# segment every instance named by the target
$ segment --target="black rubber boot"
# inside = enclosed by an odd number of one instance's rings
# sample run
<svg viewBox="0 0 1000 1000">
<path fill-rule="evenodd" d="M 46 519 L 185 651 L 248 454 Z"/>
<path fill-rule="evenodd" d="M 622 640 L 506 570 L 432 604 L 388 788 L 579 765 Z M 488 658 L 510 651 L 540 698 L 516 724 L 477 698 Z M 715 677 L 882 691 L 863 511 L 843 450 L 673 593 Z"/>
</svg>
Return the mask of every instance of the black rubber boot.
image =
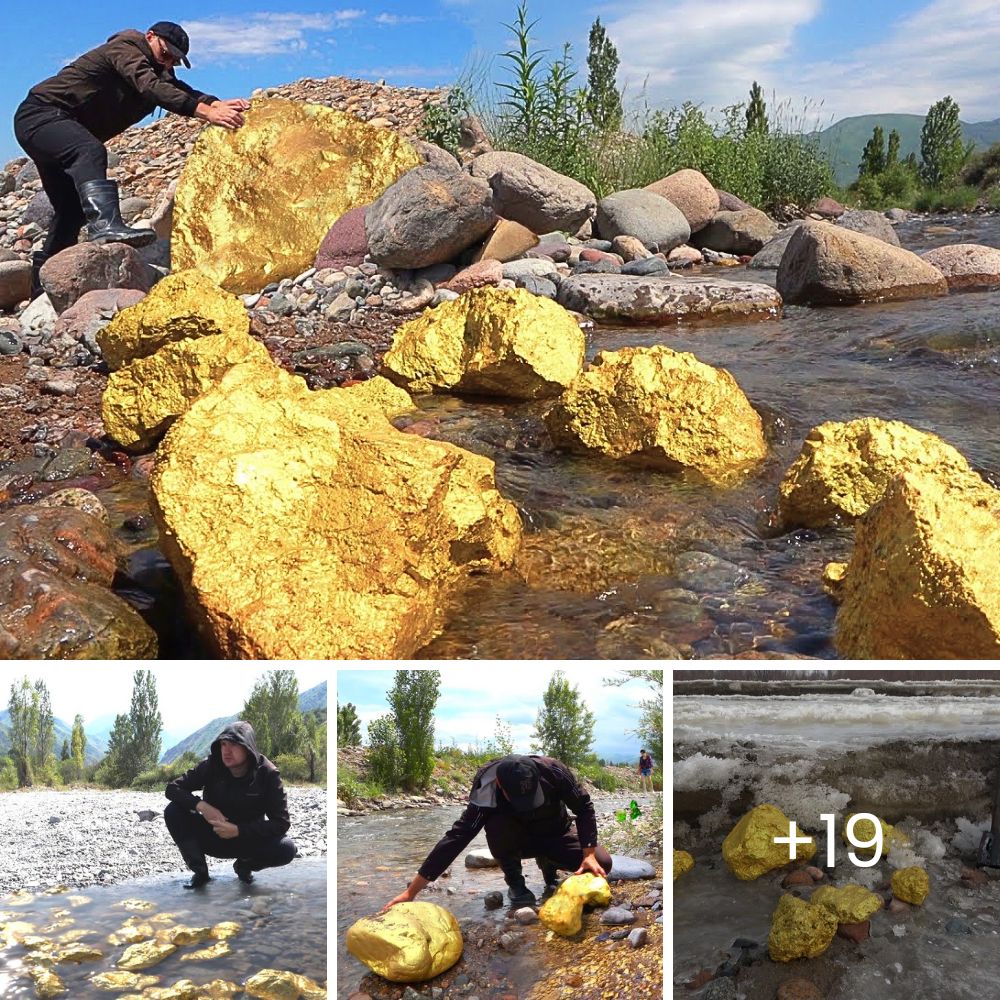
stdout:
<svg viewBox="0 0 1000 1000">
<path fill-rule="evenodd" d="M 197 889 L 207 884 L 211 879 L 209 874 L 205 855 L 197 841 L 191 840 L 178 844 L 182 858 L 187 866 L 193 872 L 190 881 L 184 885 L 184 889 Z"/>
<path fill-rule="evenodd" d="M 31 289 L 30 298 L 32 302 L 46 292 L 40 281 L 40 271 L 42 266 L 48 258 L 42 251 L 37 251 L 32 253 Z"/>
<path fill-rule="evenodd" d="M 136 248 L 152 244 L 157 238 L 153 230 L 129 228 L 122 220 L 120 209 L 118 186 L 113 180 L 91 180 L 80 185 L 79 194 L 87 225 L 86 232 L 88 242 L 100 244 L 120 242 Z"/>
<path fill-rule="evenodd" d="M 548 897 L 555 893 L 558 887 L 558 871 L 557 867 L 553 861 L 546 857 L 540 857 L 535 860 L 541 871 L 544 883 L 544 891 L 543 896 Z"/>
<path fill-rule="evenodd" d="M 513 908 L 534 905 L 537 901 L 535 896 L 526 886 L 519 860 L 500 862 L 508 888 L 507 895 Z"/>
<path fill-rule="evenodd" d="M 243 883 L 248 885 L 254 883 L 254 877 L 250 861 L 243 859 L 237 859 L 234 863 L 233 868 L 239 880 Z"/>
</svg>

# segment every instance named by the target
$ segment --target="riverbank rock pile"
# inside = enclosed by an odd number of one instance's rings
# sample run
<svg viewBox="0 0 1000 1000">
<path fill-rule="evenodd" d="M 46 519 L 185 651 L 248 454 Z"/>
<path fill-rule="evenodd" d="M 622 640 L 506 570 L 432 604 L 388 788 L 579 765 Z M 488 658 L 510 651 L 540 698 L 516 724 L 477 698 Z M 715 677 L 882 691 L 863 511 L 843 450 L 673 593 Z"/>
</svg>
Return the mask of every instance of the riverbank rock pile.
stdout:
<svg viewBox="0 0 1000 1000">
<path fill-rule="evenodd" d="M 461 956 L 464 946 L 462 934 L 455 916 L 443 907 L 425 901 L 396 904 L 384 913 L 358 920 L 346 931 L 347 950 L 378 975 L 392 982 L 424 982 L 437 976 L 453 966 Z"/>
</svg>

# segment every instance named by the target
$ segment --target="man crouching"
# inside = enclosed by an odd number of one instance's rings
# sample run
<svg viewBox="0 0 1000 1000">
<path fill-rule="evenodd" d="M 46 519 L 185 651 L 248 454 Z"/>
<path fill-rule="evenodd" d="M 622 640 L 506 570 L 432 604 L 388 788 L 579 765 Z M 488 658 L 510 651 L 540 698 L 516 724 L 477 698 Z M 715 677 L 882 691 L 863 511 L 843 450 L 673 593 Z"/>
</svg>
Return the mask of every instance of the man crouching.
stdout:
<svg viewBox="0 0 1000 1000">
<path fill-rule="evenodd" d="M 166 786 L 166 797 L 171 800 L 163 813 L 167 828 L 192 876 L 185 888 L 196 889 L 210 881 L 206 856 L 235 859 L 233 867 L 239 880 L 250 885 L 254 880 L 252 872 L 288 864 L 297 854 L 296 845 L 286 835 L 290 825 L 286 796 L 278 768 L 257 750 L 254 731 L 249 722 L 237 721 L 226 727 L 211 745 L 209 756 Z M 201 799 L 191 793 L 201 790 Z"/>
</svg>

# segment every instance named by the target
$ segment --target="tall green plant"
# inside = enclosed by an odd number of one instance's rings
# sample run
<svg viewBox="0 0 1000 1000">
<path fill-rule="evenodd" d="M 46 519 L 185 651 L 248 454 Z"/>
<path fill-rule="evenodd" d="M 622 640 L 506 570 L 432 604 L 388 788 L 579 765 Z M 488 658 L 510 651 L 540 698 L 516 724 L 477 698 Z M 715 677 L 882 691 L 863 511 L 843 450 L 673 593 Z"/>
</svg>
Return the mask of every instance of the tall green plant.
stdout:
<svg viewBox="0 0 1000 1000">
<path fill-rule="evenodd" d="M 354 704 L 349 702 L 344 706 L 337 705 L 337 747 L 358 746 L 361 742 L 361 736 L 360 721 Z"/>
<path fill-rule="evenodd" d="M 872 135 L 864 147 L 858 169 L 859 177 L 870 176 L 876 176 L 885 170 L 887 163 L 885 145 L 884 130 L 880 125 L 876 125 L 873 129 Z"/>
<path fill-rule="evenodd" d="M 598 17 L 592 24 L 589 35 L 589 47 L 587 59 L 588 75 L 586 107 L 591 120 L 597 129 L 604 131 L 614 131 L 620 127 L 623 119 L 622 97 L 616 83 L 616 77 L 619 66 L 619 59 L 617 48 L 607 35 L 606 30 Z"/>
<path fill-rule="evenodd" d="M 755 79 L 750 90 L 750 96 L 745 115 L 747 132 L 767 132 L 769 127 L 768 123 L 766 105 L 761 87 Z"/>
<path fill-rule="evenodd" d="M 440 670 L 396 670 L 393 686 L 386 697 L 391 708 L 397 733 L 401 760 L 400 777 L 405 786 L 414 790 L 425 788 L 433 770 L 434 732 L 434 710 L 439 696 L 440 684 Z"/>
<path fill-rule="evenodd" d="M 959 107 L 949 95 L 930 106 L 921 133 L 922 178 L 931 188 L 938 188 L 953 180 L 972 151 L 973 144 L 965 145 L 963 141 Z"/>
<path fill-rule="evenodd" d="M 299 702 L 298 680 L 294 670 L 272 670 L 257 679 L 250 695 L 245 702 L 240 717 L 251 724 L 254 730 L 259 751 L 272 760 L 279 754 L 297 752 L 302 738 L 302 716 L 298 706 Z"/>
<path fill-rule="evenodd" d="M 581 698 L 578 687 L 569 683 L 562 671 L 555 671 L 543 695 L 543 702 L 537 714 L 532 748 L 544 754 L 558 759 L 568 766 L 574 766 L 586 760 L 594 739 L 595 718 Z"/>
<path fill-rule="evenodd" d="M 502 53 L 500 58 L 510 64 L 511 81 L 498 84 L 498 89 L 507 96 L 501 103 L 511 127 L 521 132 L 525 141 L 531 143 L 537 140 L 542 100 L 540 84 L 537 78 L 538 68 L 543 61 L 545 50 L 537 51 L 532 50 L 530 33 L 539 20 L 529 21 L 526 0 L 522 0 L 517 9 L 514 24 L 503 24 L 514 35 L 515 47 Z"/>
</svg>

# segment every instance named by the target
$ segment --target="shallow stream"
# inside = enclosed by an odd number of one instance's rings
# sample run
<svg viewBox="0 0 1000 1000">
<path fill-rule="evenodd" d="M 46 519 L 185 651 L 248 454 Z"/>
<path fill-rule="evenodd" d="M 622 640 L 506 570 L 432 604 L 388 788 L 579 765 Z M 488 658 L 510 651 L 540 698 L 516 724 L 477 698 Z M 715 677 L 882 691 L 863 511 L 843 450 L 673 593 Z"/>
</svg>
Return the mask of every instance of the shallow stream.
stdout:
<svg viewBox="0 0 1000 1000">
<path fill-rule="evenodd" d="M 108 936 L 119 931 L 130 918 L 150 923 L 155 931 L 175 926 L 204 927 L 231 921 L 240 924 L 240 931 L 228 940 L 231 953 L 212 959 L 188 960 L 184 957 L 214 942 L 181 946 L 175 953 L 141 974 L 159 977 L 159 986 L 169 986 L 185 978 L 200 984 L 220 979 L 240 984 L 264 968 L 296 972 L 322 984 L 326 980 L 327 934 L 326 858 L 306 859 L 276 871 L 262 873 L 251 887 L 223 875 L 197 894 L 183 889 L 180 874 L 132 881 L 110 886 L 46 894 L 0 897 L 0 932 L 5 921 L 18 921 L 34 926 L 30 933 L 58 939 L 65 934 L 103 952 L 104 958 L 79 964 L 61 963 L 55 966 L 71 997 L 106 996 L 88 982 L 95 973 L 116 970 L 115 962 L 122 956 L 126 946 L 109 944 Z M 27 949 L 17 942 L 4 946 L 4 935 L 0 933 L 0 998 L 34 998 L 34 985 L 24 974 Z"/>
</svg>

